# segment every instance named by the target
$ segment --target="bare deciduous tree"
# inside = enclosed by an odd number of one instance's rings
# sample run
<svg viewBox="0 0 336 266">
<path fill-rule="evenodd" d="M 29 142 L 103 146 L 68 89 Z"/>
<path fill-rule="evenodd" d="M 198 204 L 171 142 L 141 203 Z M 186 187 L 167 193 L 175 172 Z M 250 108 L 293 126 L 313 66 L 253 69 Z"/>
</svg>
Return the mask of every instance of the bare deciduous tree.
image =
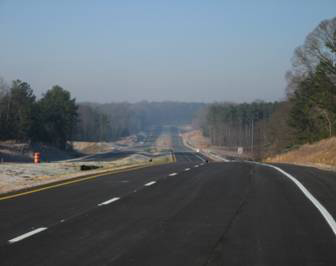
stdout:
<svg viewBox="0 0 336 266">
<path fill-rule="evenodd" d="M 315 71 L 316 67 L 321 64 L 325 67 L 329 78 L 336 84 L 336 17 L 331 19 L 322 21 L 306 38 L 304 44 L 296 48 L 292 59 L 293 69 L 285 75 L 288 81 L 287 92 L 289 96 L 295 91 L 300 81 Z"/>
</svg>

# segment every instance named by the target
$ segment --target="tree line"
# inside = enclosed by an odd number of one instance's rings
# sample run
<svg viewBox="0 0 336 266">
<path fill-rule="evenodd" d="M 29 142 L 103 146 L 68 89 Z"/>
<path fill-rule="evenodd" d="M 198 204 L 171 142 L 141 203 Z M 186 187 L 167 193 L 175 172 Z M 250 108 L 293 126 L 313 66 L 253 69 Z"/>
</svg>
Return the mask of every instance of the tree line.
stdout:
<svg viewBox="0 0 336 266">
<path fill-rule="evenodd" d="M 242 146 L 251 151 L 254 147 L 254 155 L 258 157 L 280 152 L 304 143 L 317 141 L 327 137 L 335 136 L 336 132 L 336 18 L 324 20 L 307 36 L 303 45 L 295 49 L 294 55 L 292 59 L 292 69 L 286 73 L 287 80 L 286 99 L 280 102 L 257 102 L 240 104 L 224 103 L 211 105 L 198 115 L 199 122 L 204 134 L 209 136 L 213 144 L 231 147 Z"/>
<path fill-rule="evenodd" d="M 4 81 L 0 79 L 0 140 L 15 140 L 18 142 L 30 142 L 28 143 L 40 142 L 48 144 L 64 149 L 68 146 L 68 141 L 112 141 L 146 129 L 154 125 L 176 124 L 181 124 L 190 123 L 194 113 L 205 106 L 205 104 L 199 103 L 165 102 L 150 102 L 144 101 L 136 103 L 108 103 L 104 104 L 92 103 L 76 103 L 76 99 L 72 98 L 70 92 L 57 85 L 48 90 L 39 100 L 35 95 L 29 83 L 18 80 L 14 80 L 9 87 Z"/>
<path fill-rule="evenodd" d="M 262 102 L 254 102 L 250 104 L 247 103 L 239 104 L 226 103 L 222 104 L 217 103 L 209 106 L 207 116 L 207 125 L 203 127 L 205 134 L 209 136 L 213 144 L 225 146 L 229 147 L 234 146 L 252 146 L 257 138 L 256 133 L 258 132 L 257 128 L 260 128 L 260 122 L 269 119 L 273 111 L 277 107 L 278 103 L 268 103 L 260 101 Z M 259 137 L 263 137 L 262 131 Z"/>
<path fill-rule="evenodd" d="M 74 99 L 71 97 L 70 93 L 59 86 L 54 86 L 43 95 L 41 99 L 37 100 L 30 85 L 26 82 L 19 80 L 14 80 L 10 86 L 7 86 L 3 80 L 0 84 L 0 139 L 5 141 L 9 139 L 24 142 L 44 142 L 65 150 L 68 139 L 71 139 L 77 122 L 77 106 Z"/>
<path fill-rule="evenodd" d="M 288 100 L 292 106 L 289 115 L 289 125 L 295 129 L 296 137 L 296 141 L 299 143 L 311 142 L 319 140 L 323 138 L 334 136 L 336 131 L 336 17 L 332 19 L 322 21 L 306 38 L 304 44 L 296 49 L 294 53 L 292 70 L 287 73 L 288 85 L 287 90 Z"/>
<path fill-rule="evenodd" d="M 79 104 L 78 112 L 79 116 L 79 121 L 76 128 L 76 133 L 73 139 L 87 141 L 110 141 L 142 131 L 152 126 L 172 124 L 176 125 L 190 123 L 195 113 L 206 105 L 202 103 L 164 102 L 151 102 L 144 101 L 135 103 L 108 103 L 104 104 L 90 103 L 83 103 Z"/>
<path fill-rule="evenodd" d="M 225 146 L 228 150 L 237 151 L 237 147 L 242 147 L 247 152 L 257 154 L 260 156 L 265 144 L 269 142 L 270 133 L 269 129 L 269 125 L 274 112 L 278 109 L 281 104 L 280 102 L 272 102 L 254 101 L 256 102 L 239 104 L 231 103 L 216 103 L 210 105 L 200 113 L 198 115 L 198 123 L 202 130 L 204 135 L 209 137 L 212 144 L 221 146 Z"/>
</svg>

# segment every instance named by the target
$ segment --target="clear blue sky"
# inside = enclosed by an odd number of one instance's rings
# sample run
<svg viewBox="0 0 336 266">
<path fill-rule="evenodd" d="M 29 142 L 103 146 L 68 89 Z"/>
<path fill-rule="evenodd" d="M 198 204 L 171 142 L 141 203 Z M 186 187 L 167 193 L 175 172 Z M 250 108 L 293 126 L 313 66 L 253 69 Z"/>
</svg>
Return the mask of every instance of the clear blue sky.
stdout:
<svg viewBox="0 0 336 266">
<path fill-rule="evenodd" d="M 277 100 L 284 96 L 285 83 L 284 74 L 290 67 L 290 61 L 295 47 L 303 43 L 305 37 L 322 20 L 336 16 L 336 0 L 241 0 L 223 1 L 206 0 L 132 1 L 124 0 L 96 1 L 0 0 L 0 75 L 8 81 L 19 78 L 30 83 L 39 96 L 53 85 L 58 84 L 69 90 L 79 101 L 94 101 L 99 102 L 153 100 L 207 101 L 252 101 L 256 99 Z"/>
</svg>

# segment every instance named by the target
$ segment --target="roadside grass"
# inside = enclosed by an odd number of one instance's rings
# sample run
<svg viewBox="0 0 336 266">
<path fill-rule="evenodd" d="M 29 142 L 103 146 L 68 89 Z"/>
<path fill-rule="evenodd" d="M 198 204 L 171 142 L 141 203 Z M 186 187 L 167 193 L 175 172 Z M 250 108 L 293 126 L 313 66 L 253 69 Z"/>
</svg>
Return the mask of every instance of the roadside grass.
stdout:
<svg viewBox="0 0 336 266">
<path fill-rule="evenodd" d="M 307 165 L 314 165 L 329 168 L 336 168 L 336 136 L 331 138 L 326 139 L 310 144 L 305 144 L 293 150 L 275 156 L 269 157 L 264 160 L 265 162 L 278 163 L 291 163 Z"/>
<path fill-rule="evenodd" d="M 153 145 L 144 149 L 144 151 L 150 153 L 149 155 L 141 154 L 135 154 L 119 159 L 111 161 L 62 161 L 50 163 L 43 162 L 40 164 L 27 163 L 23 164 L 13 163 L 2 163 L 0 169 L 0 194 L 4 194 L 25 189 L 29 189 L 38 186 L 50 184 L 58 182 L 62 182 L 86 176 L 97 175 L 119 171 L 127 171 L 127 169 L 133 169 L 136 167 L 144 167 L 175 162 L 175 158 L 171 152 L 171 136 L 162 134 Z M 74 148 L 84 153 L 91 154 L 98 152 L 113 150 L 113 143 L 78 142 L 74 142 Z M 132 147 L 134 140 L 130 137 L 117 143 L 124 144 Z M 88 169 L 83 171 L 80 169 Z"/>
<path fill-rule="evenodd" d="M 149 157 L 133 156 L 107 163 L 99 162 L 87 162 L 65 163 L 42 163 L 37 165 L 33 164 L 16 164 L 10 163 L 2 164 L 0 175 L 0 194 L 6 194 L 10 192 L 18 191 L 43 185 L 50 184 L 62 181 L 66 182 L 66 181 L 90 175 L 98 175 L 106 173 L 112 173 L 120 171 L 127 171 L 127 169 L 133 169 L 139 167 L 145 167 L 169 163 L 173 162 L 173 159 L 170 154 L 154 157 L 150 162 Z M 80 171 L 80 166 L 85 164 L 88 165 L 96 165 L 100 167 L 97 169 L 85 171 Z"/>
</svg>

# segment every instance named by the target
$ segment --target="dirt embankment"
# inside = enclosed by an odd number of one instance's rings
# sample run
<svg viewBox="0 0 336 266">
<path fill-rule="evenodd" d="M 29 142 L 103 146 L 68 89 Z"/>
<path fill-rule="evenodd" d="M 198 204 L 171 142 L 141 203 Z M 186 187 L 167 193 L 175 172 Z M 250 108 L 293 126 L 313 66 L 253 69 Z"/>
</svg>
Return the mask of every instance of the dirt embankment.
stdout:
<svg viewBox="0 0 336 266">
<path fill-rule="evenodd" d="M 210 139 L 203 136 L 202 132 L 199 130 L 194 130 L 189 132 L 183 133 L 183 138 L 188 141 L 190 145 L 199 149 L 206 149 L 210 147 Z"/>
<path fill-rule="evenodd" d="M 104 152 L 113 150 L 114 148 L 114 146 L 112 144 L 104 142 L 91 142 L 79 141 L 76 141 L 72 142 L 73 149 L 82 154 L 87 154 L 85 155 L 94 154 L 100 152 Z"/>
<path fill-rule="evenodd" d="M 318 167 L 326 169 L 336 170 L 336 136 L 331 138 L 325 139 L 315 143 L 311 144 L 305 144 L 294 150 L 281 154 L 271 157 L 265 159 L 265 162 L 278 163 L 285 163 L 298 164 Z"/>
<path fill-rule="evenodd" d="M 332 137 L 312 144 L 306 144 L 301 146 L 294 150 L 284 153 L 269 157 L 263 160 L 264 162 L 273 163 L 283 163 L 296 164 L 316 167 L 329 170 L 336 170 L 336 137 Z M 240 157 L 244 159 L 249 159 L 249 154 L 245 153 L 242 155 L 238 155 L 236 150 L 230 149 L 224 147 L 214 146 L 210 144 L 210 140 L 202 135 L 202 132 L 199 130 L 193 130 L 183 134 L 184 140 L 193 147 L 206 151 L 210 151 L 223 157 L 230 159 L 230 157 Z"/>
</svg>

